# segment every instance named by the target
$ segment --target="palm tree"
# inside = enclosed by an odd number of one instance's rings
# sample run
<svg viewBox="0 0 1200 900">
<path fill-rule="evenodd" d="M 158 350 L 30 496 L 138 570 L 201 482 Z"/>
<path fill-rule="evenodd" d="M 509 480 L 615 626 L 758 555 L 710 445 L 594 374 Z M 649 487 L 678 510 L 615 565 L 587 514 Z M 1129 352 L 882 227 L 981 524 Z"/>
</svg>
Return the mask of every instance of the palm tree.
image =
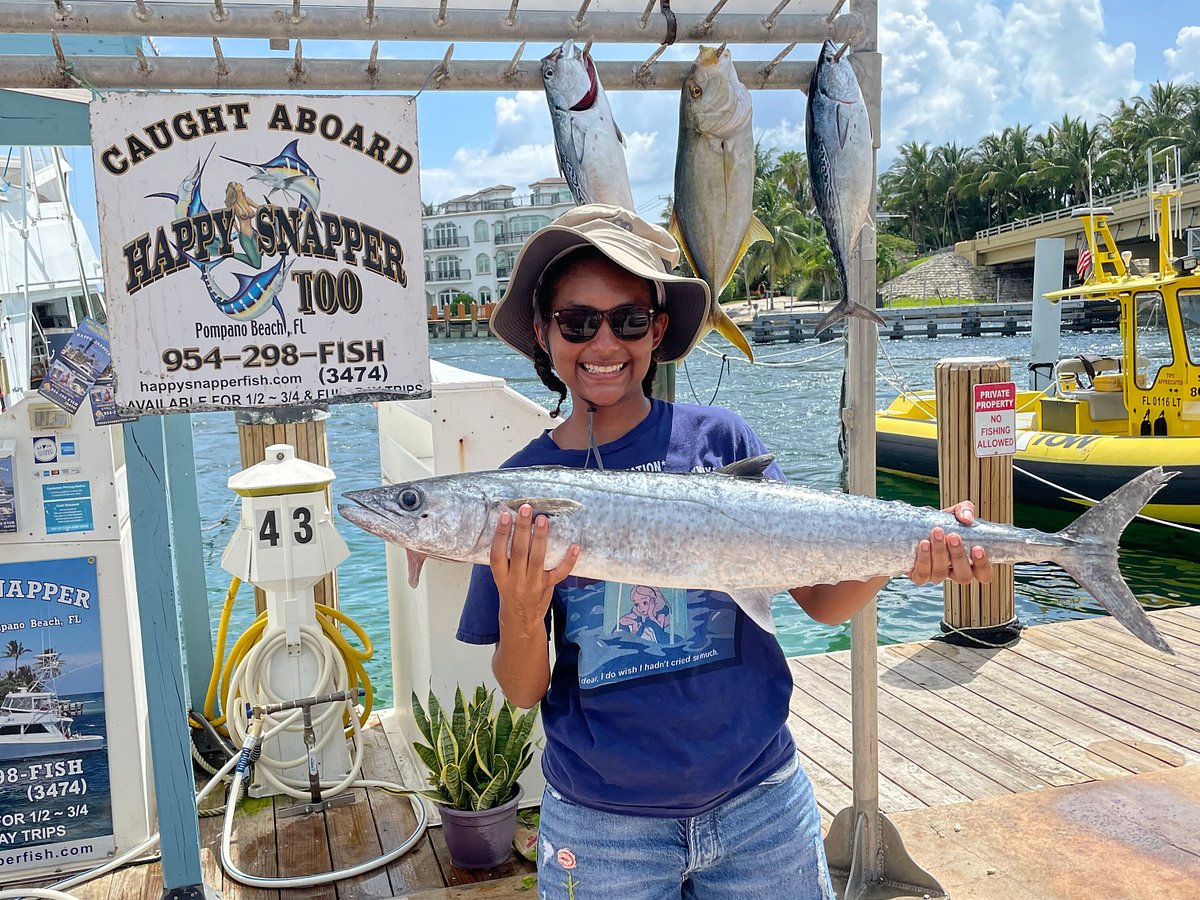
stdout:
<svg viewBox="0 0 1200 900">
<path fill-rule="evenodd" d="M 27 647 L 15 640 L 10 640 L 6 646 L 3 658 L 9 658 L 13 659 L 13 669 L 14 673 L 17 671 L 19 658 L 25 654 L 31 652 Z"/>
<path fill-rule="evenodd" d="M 934 242 L 928 228 L 928 213 L 931 202 L 930 190 L 933 179 L 933 168 L 928 144 L 910 141 L 900 146 L 897 158 L 879 180 L 879 190 L 882 206 L 890 211 L 908 216 L 911 240 L 919 246 L 930 247 Z"/>
<path fill-rule="evenodd" d="M 1061 121 L 1052 126 L 1041 138 L 1042 156 L 1033 164 L 1039 182 L 1050 188 L 1062 207 L 1075 206 L 1087 203 L 1090 197 L 1089 164 L 1090 159 L 1092 178 L 1106 181 L 1121 172 L 1119 149 L 1105 142 L 1102 130 L 1099 126 L 1090 126 L 1081 118 L 1064 115 Z"/>
</svg>

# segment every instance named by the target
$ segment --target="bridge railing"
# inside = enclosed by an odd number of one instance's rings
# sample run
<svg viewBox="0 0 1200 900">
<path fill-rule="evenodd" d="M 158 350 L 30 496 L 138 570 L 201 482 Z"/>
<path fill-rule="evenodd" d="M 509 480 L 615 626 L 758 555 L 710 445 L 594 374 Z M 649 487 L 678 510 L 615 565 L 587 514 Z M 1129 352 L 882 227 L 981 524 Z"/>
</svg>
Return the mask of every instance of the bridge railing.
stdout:
<svg viewBox="0 0 1200 900">
<path fill-rule="evenodd" d="M 974 239 L 980 239 L 1072 216 L 1078 207 L 1070 207 L 1007 223 L 975 232 Z M 1144 197 L 1150 192 L 1145 188 L 1135 188 L 1094 201 L 1094 206 L 1114 206 L 1119 203 Z M 1200 182 L 1200 171 L 1183 176 L 1180 186 Z"/>
</svg>

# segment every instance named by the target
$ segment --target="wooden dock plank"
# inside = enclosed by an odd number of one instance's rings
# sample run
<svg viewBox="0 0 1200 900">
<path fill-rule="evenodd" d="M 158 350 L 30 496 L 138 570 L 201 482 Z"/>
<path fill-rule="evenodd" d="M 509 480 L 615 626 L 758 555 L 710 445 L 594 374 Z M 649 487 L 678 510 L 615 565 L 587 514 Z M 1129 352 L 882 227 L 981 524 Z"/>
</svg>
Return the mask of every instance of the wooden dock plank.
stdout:
<svg viewBox="0 0 1200 900">
<path fill-rule="evenodd" d="M 1000 782 L 1009 791 L 1038 789 L 1043 783 L 1038 777 L 1023 769 L 989 747 L 961 737 L 957 732 L 934 717 L 885 691 L 879 693 L 879 714 L 889 719 L 903 732 L 918 735 L 930 743 L 955 747 L 954 755 L 980 774 Z M 811 671 L 839 684 L 846 690 L 850 689 L 850 670 L 830 658 L 838 654 L 828 654 L 821 657 L 799 658 L 800 665 L 813 665 Z"/>
<path fill-rule="evenodd" d="M 237 868 L 248 875 L 262 877 L 273 877 L 279 874 L 273 804 L 270 799 L 243 798 L 239 804 L 234 818 L 229 858 Z M 281 894 L 278 890 L 245 886 L 225 875 L 223 879 L 226 900 L 278 900 Z M 208 828 L 215 829 L 218 841 L 223 822 L 221 818 L 202 820 L 202 841 Z"/>
<path fill-rule="evenodd" d="M 937 743 L 911 732 L 894 721 L 885 712 L 879 716 L 879 742 L 892 748 L 895 752 L 943 780 L 951 787 L 973 799 L 989 796 L 1001 796 L 1011 792 L 1008 787 L 973 768 L 956 755 L 950 754 Z M 848 684 L 834 683 L 810 671 L 801 669 L 802 674 L 794 677 L 794 682 L 803 684 L 806 691 L 833 708 L 849 708 L 850 697 Z M 841 768 L 848 773 L 851 765 L 849 755 Z M 792 659 L 793 672 L 798 669 L 798 660 Z"/>
<path fill-rule="evenodd" d="M 881 775 L 913 797 L 922 805 L 929 806 L 968 801 L 970 797 L 933 775 L 895 751 L 887 744 L 881 742 L 878 749 Z M 852 752 L 852 724 L 845 714 L 825 706 L 809 696 L 799 687 L 794 687 L 791 705 L 792 713 L 798 714 L 836 742 L 843 752 Z"/>
<path fill-rule="evenodd" d="M 896 697 L 900 701 L 924 712 L 934 719 L 971 741 L 1001 753 L 1003 757 L 1041 782 L 1056 785 L 1074 784 L 1090 779 L 1077 770 L 1046 753 L 1035 744 L 1025 742 L 1001 726 L 989 721 L 990 717 L 978 716 L 949 701 L 938 692 L 925 690 L 903 678 L 899 680 L 880 677 L 880 691 Z M 849 658 L 839 658 L 835 661 L 844 665 L 849 675 Z"/>
<path fill-rule="evenodd" d="M 1101 730 L 1112 729 L 1122 737 L 1137 742 L 1137 746 L 1169 765 L 1200 761 L 1200 756 L 1187 744 L 1178 743 L 1158 725 L 1174 725 L 1152 714 L 1146 714 L 1137 706 L 1104 693 L 1074 678 L 1067 677 L 1034 661 L 1010 651 L 979 650 L 945 645 L 939 648 L 935 641 L 930 647 L 940 653 L 955 653 L 959 659 L 972 660 L 975 668 L 987 665 L 1023 676 L 1030 686 L 1023 691 L 1032 702 L 1061 703 L 1061 709 L 1069 710 L 1069 714 L 1102 726 Z"/>
<path fill-rule="evenodd" d="M 1096 627 L 1061 630 L 1056 630 L 1053 636 L 1080 646 L 1095 649 L 1127 664 L 1155 674 L 1161 679 L 1186 685 L 1195 690 L 1200 690 L 1200 664 L 1192 664 L 1186 657 L 1166 655 L 1148 646 L 1121 627 L 1105 627 L 1098 621 Z"/>
<path fill-rule="evenodd" d="M 889 654 L 881 647 L 880 662 L 884 672 L 881 679 L 902 678 L 914 689 L 931 692 L 959 708 L 965 713 L 1004 730 L 1015 738 L 1059 761 L 1081 776 L 1078 780 L 1100 779 L 1129 774 L 1127 770 L 1091 753 L 1077 744 L 1062 740 L 1054 731 L 1018 714 L 999 702 L 1001 698 L 977 694 L 959 680 L 924 667 L 919 660 L 900 654 Z"/>
<path fill-rule="evenodd" d="M 291 877 L 324 873 L 332 870 L 332 862 L 324 814 L 281 815 L 300 801 L 290 797 L 276 796 L 274 800 L 275 826 L 277 837 L 279 875 Z M 336 900 L 336 890 L 331 884 L 302 888 L 290 888 L 286 897 L 301 897 L 305 900 Z"/>
<path fill-rule="evenodd" d="M 356 800 L 353 805 L 335 807 L 326 811 L 325 821 L 332 866 L 336 869 L 344 869 L 380 857 L 383 853 L 376 825 L 373 818 L 367 790 L 358 788 L 351 791 Z M 376 869 L 355 877 L 338 882 L 336 892 L 339 900 L 373 900 L 390 892 L 391 885 L 385 868 L 381 866 Z"/>
<path fill-rule="evenodd" d="M 1110 653 L 1099 650 L 1080 639 L 1073 641 L 1066 637 L 1071 632 L 1065 632 L 1063 638 L 1053 632 L 1032 630 L 1024 639 L 1031 644 L 1063 655 L 1082 664 L 1111 676 L 1130 686 L 1136 692 L 1150 694 L 1194 710 L 1200 708 L 1200 684 L 1191 687 L 1185 673 L 1165 667 L 1168 674 L 1154 668 L 1158 661 L 1140 657 L 1130 661 L 1125 653 Z"/>
<path fill-rule="evenodd" d="M 1096 749 L 1097 744 L 1116 744 L 1111 734 L 1095 729 L 1080 719 L 1060 710 L 1061 704 L 1036 702 L 1020 692 L 1024 678 L 1018 675 L 1009 676 L 1006 670 L 991 667 L 974 671 L 928 647 L 918 644 L 904 644 L 881 648 L 888 655 L 907 659 L 938 675 L 962 686 L 976 695 L 1044 728 L 1052 737 L 1054 746 L 1074 745 L 1090 758 L 1107 763 L 1111 768 L 1111 772 L 1093 771 L 1094 777 L 1113 777 L 1157 770 L 1167 765 L 1161 760 L 1135 749 L 1124 750 Z"/>
</svg>

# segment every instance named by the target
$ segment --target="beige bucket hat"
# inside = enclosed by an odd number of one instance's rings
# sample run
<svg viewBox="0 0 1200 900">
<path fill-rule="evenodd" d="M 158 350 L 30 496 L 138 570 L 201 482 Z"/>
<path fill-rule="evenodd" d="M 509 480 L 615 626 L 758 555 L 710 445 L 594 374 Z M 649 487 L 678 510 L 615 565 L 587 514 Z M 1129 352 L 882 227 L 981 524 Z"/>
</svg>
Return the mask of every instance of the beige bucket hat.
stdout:
<svg viewBox="0 0 1200 900">
<path fill-rule="evenodd" d="M 668 324 L 657 353 L 660 362 L 672 362 L 683 358 L 699 340 L 710 310 L 709 286 L 702 280 L 669 274 L 680 258 L 679 246 L 669 232 L 620 207 L 598 204 L 577 206 L 534 233 L 522 247 L 515 262 L 507 291 L 491 314 L 490 327 L 495 335 L 531 360 L 536 346 L 533 294 L 547 266 L 566 251 L 591 244 L 618 265 L 635 275 L 661 284 Z"/>
</svg>

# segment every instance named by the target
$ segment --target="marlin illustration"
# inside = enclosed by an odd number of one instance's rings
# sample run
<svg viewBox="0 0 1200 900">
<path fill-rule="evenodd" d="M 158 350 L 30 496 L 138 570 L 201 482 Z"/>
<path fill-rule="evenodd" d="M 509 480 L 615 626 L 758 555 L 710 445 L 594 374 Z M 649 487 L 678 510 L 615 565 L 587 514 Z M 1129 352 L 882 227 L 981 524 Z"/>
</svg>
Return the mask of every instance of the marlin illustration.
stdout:
<svg viewBox="0 0 1200 900">
<path fill-rule="evenodd" d="M 277 296 L 285 283 L 287 274 L 293 262 L 284 254 L 274 266 L 258 274 L 233 273 L 238 282 L 238 290 L 230 295 L 213 281 L 209 273 L 223 259 L 200 261 L 184 252 L 189 261 L 200 269 L 202 281 L 212 301 L 221 312 L 232 319 L 243 321 L 255 319 L 264 314 L 269 308 L 274 307 L 283 321 L 287 321 Z"/>
<path fill-rule="evenodd" d="M 176 203 L 176 218 L 192 217 L 204 214 L 207 210 L 201 195 L 201 180 L 204 168 L 215 147 L 215 143 L 210 149 L 204 160 L 198 162 L 191 172 L 180 183 L 177 194 L 164 192 L 148 194 L 147 198 L 156 197 L 170 199 Z"/>
<path fill-rule="evenodd" d="M 300 210 L 319 207 L 320 197 L 320 180 L 313 169 L 298 155 L 298 138 L 292 141 L 274 158 L 262 164 L 251 163 L 223 156 L 222 158 L 251 168 L 255 172 L 249 179 L 259 181 L 270 188 L 266 198 L 268 202 L 276 191 L 294 192 L 300 195 Z"/>
</svg>

